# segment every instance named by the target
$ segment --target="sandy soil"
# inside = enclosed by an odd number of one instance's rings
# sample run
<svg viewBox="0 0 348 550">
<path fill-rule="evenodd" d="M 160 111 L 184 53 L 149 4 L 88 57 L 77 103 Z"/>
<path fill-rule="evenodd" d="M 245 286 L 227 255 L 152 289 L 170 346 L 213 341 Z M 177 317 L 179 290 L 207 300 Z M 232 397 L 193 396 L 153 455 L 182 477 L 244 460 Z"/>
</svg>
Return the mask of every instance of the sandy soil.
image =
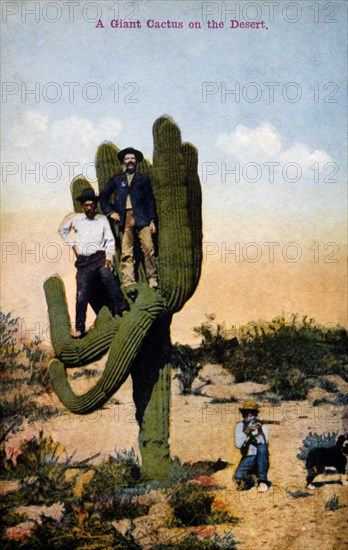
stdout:
<svg viewBox="0 0 348 550">
<path fill-rule="evenodd" d="M 203 395 L 182 396 L 175 379 L 172 385 L 171 424 L 171 454 L 183 461 L 216 460 L 220 458 L 228 462 L 229 466 L 213 475 L 220 489 L 216 491 L 216 498 L 224 503 L 230 512 L 242 520 L 234 526 L 218 526 L 216 530 L 222 534 L 225 528 L 233 532 L 241 550 L 253 550 L 258 547 L 266 550 L 301 549 L 342 550 L 348 547 L 344 531 L 348 509 L 348 487 L 333 482 L 339 480 L 337 475 L 320 477 L 326 484 L 310 492 L 308 497 L 294 498 L 288 491 L 305 490 L 305 471 L 303 462 L 296 457 L 303 440 L 311 431 L 319 433 L 343 430 L 342 418 L 343 408 L 330 405 L 312 406 L 309 401 L 293 402 L 284 402 L 274 405 L 262 404 L 260 417 L 266 420 L 279 420 L 280 424 L 270 426 L 270 452 L 271 462 L 269 477 L 273 485 L 269 492 L 260 495 L 255 489 L 245 492 L 236 492 L 232 477 L 239 458 L 239 451 L 234 447 L 233 436 L 235 423 L 240 420 L 239 408 L 241 401 L 252 396 L 253 392 L 263 390 L 262 386 L 253 383 L 235 384 L 229 374 L 217 365 L 207 365 L 201 374 L 212 382 L 202 389 Z M 99 460 L 121 449 L 134 447 L 138 453 L 137 440 L 138 430 L 134 415 L 131 380 L 129 378 L 111 402 L 98 412 L 85 416 L 78 416 L 64 411 L 61 417 L 52 420 L 43 425 L 44 432 L 65 445 L 69 454 L 77 450 L 76 459 L 82 459 L 100 452 Z M 338 495 L 339 503 L 347 507 L 334 511 L 325 509 L 325 504 L 334 495 Z M 74 382 L 75 390 L 82 392 L 96 381 L 79 379 Z M 234 397 L 237 402 L 211 403 L 211 398 L 224 397 Z M 51 403 L 58 404 L 57 398 L 53 394 L 50 398 Z M 10 443 L 15 445 L 22 436 L 18 435 Z M 39 426 L 34 426 L 30 430 L 38 432 Z"/>
</svg>

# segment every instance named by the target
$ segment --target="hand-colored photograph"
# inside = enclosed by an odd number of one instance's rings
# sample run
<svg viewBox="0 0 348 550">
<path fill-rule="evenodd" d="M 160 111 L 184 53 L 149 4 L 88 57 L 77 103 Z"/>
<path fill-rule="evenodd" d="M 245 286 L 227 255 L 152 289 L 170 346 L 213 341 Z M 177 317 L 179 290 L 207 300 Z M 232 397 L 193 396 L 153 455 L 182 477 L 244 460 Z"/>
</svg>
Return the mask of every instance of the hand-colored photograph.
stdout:
<svg viewBox="0 0 348 550">
<path fill-rule="evenodd" d="M 1 175 L 0 389 L 1 393 L 0 470 L 1 548 L 22 549 L 269 550 L 348 550 L 344 527 L 348 518 L 348 398 L 347 141 L 347 2 L 175 0 L 95 1 L 3 0 L 1 7 Z"/>
</svg>

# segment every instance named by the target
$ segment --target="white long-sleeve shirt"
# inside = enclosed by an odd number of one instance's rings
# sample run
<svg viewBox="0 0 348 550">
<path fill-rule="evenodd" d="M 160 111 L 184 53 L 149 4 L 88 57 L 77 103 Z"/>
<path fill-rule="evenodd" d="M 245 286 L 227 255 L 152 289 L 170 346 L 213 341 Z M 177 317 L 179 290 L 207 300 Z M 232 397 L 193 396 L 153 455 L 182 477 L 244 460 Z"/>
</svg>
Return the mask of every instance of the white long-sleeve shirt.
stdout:
<svg viewBox="0 0 348 550">
<path fill-rule="evenodd" d="M 100 250 L 105 251 L 107 259 L 112 259 L 115 253 L 115 241 L 107 217 L 101 214 L 96 214 L 94 218 L 89 218 L 82 212 L 77 214 L 71 214 L 65 217 L 59 228 L 59 233 L 66 243 L 71 247 L 75 246 L 79 255 L 88 256 Z M 74 238 L 70 235 L 71 231 L 75 233 Z"/>
<path fill-rule="evenodd" d="M 236 424 L 235 431 L 235 443 L 237 448 L 241 448 L 248 438 L 248 435 L 243 431 L 244 425 L 243 421 Z M 262 435 L 258 433 L 258 430 L 254 430 L 252 433 L 258 443 L 267 443 L 269 435 L 269 429 L 268 425 L 264 424 L 262 426 L 262 430 L 264 434 L 265 440 Z M 252 456 L 257 454 L 257 448 L 254 444 L 250 444 L 246 456 Z"/>
</svg>

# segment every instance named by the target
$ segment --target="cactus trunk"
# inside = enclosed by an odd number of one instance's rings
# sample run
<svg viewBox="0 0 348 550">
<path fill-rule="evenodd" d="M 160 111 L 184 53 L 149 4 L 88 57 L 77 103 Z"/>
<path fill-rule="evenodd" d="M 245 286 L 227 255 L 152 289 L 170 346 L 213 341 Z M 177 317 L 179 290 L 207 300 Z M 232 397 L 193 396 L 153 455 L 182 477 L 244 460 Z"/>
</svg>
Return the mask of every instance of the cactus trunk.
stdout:
<svg viewBox="0 0 348 550">
<path fill-rule="evenodd" d="M 171 371 L 170 358 L 171 351 L 170 330 L 171 316 L 165 316 L 155 322 L 143 346 L 137 362 L 133 365 L 131 373 L 133 382 L 133 396 L 136 407 L 136 416 L 139 426 L 139 446 L 142 458 L 142 474 L 145 479 L 162 479 L 166 477 L 170 462 L 169 433 Z"/>
</svg>

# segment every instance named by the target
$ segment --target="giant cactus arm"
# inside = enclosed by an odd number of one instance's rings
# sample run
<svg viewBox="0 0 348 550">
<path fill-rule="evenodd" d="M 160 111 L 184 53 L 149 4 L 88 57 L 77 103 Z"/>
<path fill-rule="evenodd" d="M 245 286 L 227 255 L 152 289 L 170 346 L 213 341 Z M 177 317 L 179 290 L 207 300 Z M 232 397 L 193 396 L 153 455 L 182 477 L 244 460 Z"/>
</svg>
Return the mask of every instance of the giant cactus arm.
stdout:
<svg viewBox="0 0 348 550">
<path fill-rule="evenodd" d="M 76 176 L 71 183 L 70 187 L 73 203 L 74 211 L 77 213 L 82 213 L 83 211 L 81 204 L 77 199 L 82 193 L 83 190 L 88 188 L 92 188 L 92 186 L 88 180 L 82 176 Z"/>
<path fill-rule="evenodd" d="M 99 359 L 102 355 L 106 353 L 112 342 L 114 334 L 118 329 L 121 322 L 121 318 L 113 319 L 107 308 L 103 308 L 100 312 L 93 326 L 83 339 L 73 339 L 70 334 L 71 330 L 71 326 L 66 299 L 65 291 L 63 282 L 60 277 L 56 275 L 45 281 L 44 286 L 44 290 L 46 295 L 50 325 L 51 340 L 56 356 L 64 363 L 66 367 L 74 367 L 90 363 Z"/>
<path fill-rule="evenodd" d="M 191 273 L 192 289 L 193 293 L 199 281 L 201 272 L 202 258 L 202 198 L 201 188 L 198 173 L 198 153 L 196 148 L 190 143 L 184 143 L 182 147 L 182 152 L 186 168 L 188 193 L 187 213 L 190 227 L 192 231 L 192 269 Z"/>
<path fill-rule="evenodd" d="M 128 375 L 133 362 L 137 356 L 146 337 L 154 321 L 162 315 L 164 310 L 164 305 L 160 294 L 151 289 L 146 284 L 139 289 L 138 297 L 132 309 L 122 321 L 120 328 L 114 336 L 104 371 L 101 377 L 94 387 L 84 394 L 79 396 L 74 393 L 68 381 L 64 364 L 56 359 L 51 362 L 49 372 L 52 385 L 62 403 L 71 411 L 78 414 L 85 414 L 92 411 L 101 406 L 110 398 L 125 380 Z"/>
<path fill-rule="evenodd" d="M 117 155 L 119 151 L 117 147 L 111 142 L 103 142 L 97 149 L 95 161 L 96 169 L 98 177 L 98 181 L 99 193 L 104 189 L 112 177 L 122 172 L 122 168 L 118 159 Z"/>
<path fill-rule="evenodd" d="M 153 130 L 154 141 L 153 184 L 154 193 L 156 198 L 159 222 L 158 247 L 159 245 L 158 266 L 161 290 L 165 298 L 169 310 L 174 313 L 180 310 L 188 299 L 192 296 L 198 282 L 202 257 L 201 194 L 199 179 L 197 175 L 197 154 L 192 146 L 188 144 L 182 145 L 179 127 L 169 117 L 165 116 L 160 118 L 155 122 Z"/>
</svg>

